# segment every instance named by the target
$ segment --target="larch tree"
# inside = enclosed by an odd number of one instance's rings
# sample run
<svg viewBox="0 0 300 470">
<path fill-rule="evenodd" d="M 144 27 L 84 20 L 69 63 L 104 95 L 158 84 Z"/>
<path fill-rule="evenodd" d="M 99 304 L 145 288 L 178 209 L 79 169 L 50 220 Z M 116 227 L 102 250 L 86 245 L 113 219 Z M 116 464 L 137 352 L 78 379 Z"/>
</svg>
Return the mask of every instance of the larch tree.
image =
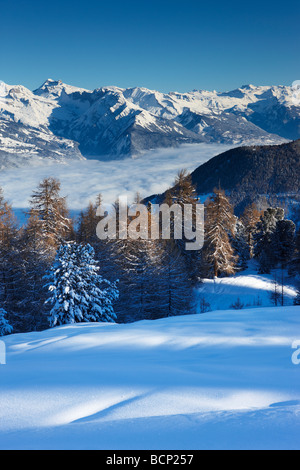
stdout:
<svg viewBox="0 0 300 470">
<path fill-rule="evenodd" d="M 89 244 L 92 246 L 95 252 L 95 258 L 100 264 L 103 275 L 111 279 L 114 269 L 110 261 L 111 257 L 111 244 L 109 240 L 104 239 L 99 239 L 96 232 L 97 225 L 102 218 L 97 213 L 98 209 L 102 206 L 102 195 L 98 194 L 94 203 L 90 201 L 85 210 L 81 211 L 78 220 L 76 234 L 76 239 L 78 243 Z"/>
<path fill-rule="evenodd" d="M 4 198 L 2 190 L 0 190 L 0 294 L 1 304 L 10 312 L 14 311 L 19 299 L 20 289 L 19 290 L 22 273 L 22 264 L 20 259 L 19 246 L 19 231 L 18 224 L 13 212 L 12 208 Z"/>
<path fill-rule="evenodd" d="M 148 237 L 149 223 L 149 214 L 146 208 L 146 219 L 139 219 L 139 211 L 130 215 L 128 210 L 127 217 L 122 220 L 119 219 L 119 214 L 121 209 L 119 203 L 115 203 L 115 208 L 117 216 L 117 235 L 114 240 L 110 240 L 109 245 L 111 252 L 110 260 L 114 263 L 116 272 L 120 280 L 119 286 L 120 294 L 120 301 L 116 306 L 118 317 L 123 322 L 146 319 L 149 314 L 149 301 L 151 294 L 151 280 L 153 280 L 153 257 L 154 253 L 153 246 L 153 241 Z M 137 193 L 134 203 L 139 205 L 141 199 Z M 135 224 L 135 233 L 129 231 L 133 224 Z"/>
<path fill-rule="evenodd" d="M 188 267 L 180 249 L 178 247 L 174 240 L 160 240 L 159 274 L 160 308 L 164 317 L 183 315 L 191 313 L 192 309 L 193 293 L 194 284 L 189 275 Z"/>
<path fill-rule="evenodd" d="M 263 215 L 263 211 L 258 209 L 256 204 L 252 202 L 252 204 L 246 207 L 240 218 L 241 221 L 245 229 L 245 232 L 247 236 L 247 241 L 249 248 L 249 252 L 250 258 L 253 258 L 254 253 L 253 250 L 253 236 L 256 231 L 257 225 L 260 221 L 260 217 Z"/>
<path fill-rule="evenodd" d="M 208 277 L 215 277 L 234 274 L 237 261 L 237 257 L 230 243 L 229 234 L 234 235 L 235 221 L 235 217 L 233 213 L 233 209 L 223 190 L 215 188 L 212 196 L 206 206 L 205 225 L 205 241 L 203 249 L 203 254 L 204 268 Z"/>
<path fill-rule="evenodd" d="M 71 240 L 74 234 L 72 221 L 69 215 L 65 198 L 61 197 L 60 192 L 60 181 L 51 177 L 47 177 L 38 186 L 37 190 L 33 192 L 30 203 L 31 205 L 31 209 L 29 213 L 30 217 L 34 217 L 37 226 L 50 254 L 55 254 L 56 249 L 62 242 Z"/>
<path fill-rule="evenodd" d="M 98 207 L 102 205 L 102 197 L 100 193 L 96 199 L 95 203 L 89 202 L 87 208 L 80 213 L 78 220 L 77 238 L 79 243 L 88 243 L 92 245 L 95 250 L 95 245 L 99 242 L 99 238 L 97 236 L 96 231 L 97 223 L 99 222 L 99 218 L 97 215 L 97 211 Z"/>
<path fill-rule="evenodd" d="M 187 170 L 183 169 L 178 172 L 173 187 L 166 191 L 164 202 L 166 204 L 170 207 L 174 204 L 179 206 L 181 209 L 181 221 L 178 223 L 178 217 L 176 214 L 172 214 L 171 225 L 171 238 L 178 247 L 187 266 L 188 276 L 194 284 L 199 280 L 200 272 L 200 265 L 201 261 L 200 250 L 186 250 L 186 243 L 190 241 L 186 236 L 187 228 L 190 234 L 195 233 L 197 220 L 196 219 L 196 208 L 199 201 L 197 197 L 196 187 L 192 182 L 191 174 Z M 175 230 L 175 224 L 177 224 L 181 223 L 180 238 L 177 239 L 174 232 Z M 190 207 L 192 216 L 190 220 L 186 217 L 185 208 L 189 206 Z"/>
<path fill-rule="evenodd" d="M 27 313 L 22 315 L 25 323 L 21 330 L 39 330 L 48 327 L 47 317 L 43 314 L 44 310 L 43 306 L 45 299 L 44 283 L 43 276 L 45 272 L 49 267 L 52 259 L 49 255 L 49 248 L 47 244 L 47 240 L 43 235 L 41 228 L 40 221 L 36 213 L 31 213 L 24 228 L 21 233 L 19 246 L 23 269 L 22 284 L 23 295 L 20 304 L 20 310 Z"/>
</svg>

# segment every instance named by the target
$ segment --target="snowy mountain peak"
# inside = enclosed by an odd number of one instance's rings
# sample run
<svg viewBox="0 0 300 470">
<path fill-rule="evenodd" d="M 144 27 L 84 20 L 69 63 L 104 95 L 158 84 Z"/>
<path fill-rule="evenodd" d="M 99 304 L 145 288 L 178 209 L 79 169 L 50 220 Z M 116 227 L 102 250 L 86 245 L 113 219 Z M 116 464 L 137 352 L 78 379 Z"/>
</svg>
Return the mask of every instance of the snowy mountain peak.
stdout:
<svg viewBox="0 0 300 470">
<path fill-rule="evenodd" d="M 33 152 L 43 158 L 49 154 L 47 144 L 50 138 L 60 147 L 59 155 L 63 155 L 61 140 L 66 139 L 65 145 L 68 149 L 73 148 L 75 157 L 96 157 L 102 159 L 135 156 L 156 148 L 176 147 L 181 144 L 202 142 L 240 145 L 247 144 L 274 144 L 296 139 L 300 137 L 300 107 L 294 103 L 292 87 L 282 86 L 265 86 L 245 85 L 233 91 L 223 92 L 200 90 L 183 93 L 177 92 L 164 93 L 142 87 L 124 89 L 116 86 L 105 86 L 92 91 L 66 84 L 61 81 L 48 78 L 38 89 L 32 92 L 21 85 L 13 86 L 0 83 L 0 161 L 2 153 L 17 156 L 24 151 L 28 156 Z M 15 128 L 17 124 L 19 133 Z"/>
<path fill-rule="evenodd" d="M 42 96 L 52 98 L 60 97 L 63 93 L 70 94 L 78 92 L 82 93 L 91 91 L 85 89 L 72 86 L 73 85 L 68 85 L 64 83 L 60 80 L 54 80 L 49 78 L 43 83 L 44 84 L 32 93 L 38 96 Z"/>
<path fill-rule="evenodd" d="M 53 86 L 57 86 L 58 84 L 62 84 L 62 81 L 60 80 L 54 80 L 50 78 L 48 78 L 44 83 L 42 86 L 42 87 Z"/>
</svg>

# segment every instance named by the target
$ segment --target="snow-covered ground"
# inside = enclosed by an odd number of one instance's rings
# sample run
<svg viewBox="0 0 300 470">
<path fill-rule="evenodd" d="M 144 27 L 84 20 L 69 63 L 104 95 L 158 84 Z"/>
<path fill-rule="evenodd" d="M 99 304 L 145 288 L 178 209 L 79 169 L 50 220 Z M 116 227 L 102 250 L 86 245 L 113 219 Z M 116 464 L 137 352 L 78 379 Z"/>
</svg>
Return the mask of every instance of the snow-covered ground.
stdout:
<svg viewBox="0 0 300 470">
<path fill-rule="evenodd" d="M 86 324 L 68 325 L 41 332 L 9 335 L 3 338 L 6 346 L 6 364 L 0 365 L 0 449 L 241 449 L 300 449 L 300 365 L 293 364 L 292 357 L 300 357 L 292 346 L 295 341 L 300 340 L 300 307 L 286 307 L 215 311 L 200 315 L 192 315 L 126 324 Z"/>
<path fill-rule="evenodd" d="M 275 270 L 270 274 L 266 274 L 262 275 L 257 273 L 257 266 L 254 261 L 251 261 L 247 269 L 234 276 L 214 279 L 205 279 L 197 290 L 196 294 L 198 310 L 200 314 L 200 304 L 203 300 L 208 303 L 210 310 L 219 310 L 230 309 L 239 299 L 243 309 L 257 307 L 269 307 L 274 305 L 274 300 L 272 300 L 272 294 L 274 294 L 274 280 L 277 279 L 277 289 L 280 296 L 279 302 L 281 302 L 282 291 L 281 282 L 283 285 L 283 301 L 285 306 L 293 305 L 293 301 L 296 296 L 295 282 L 288 275 L 287 271 L 283 271 L 283 283 L 282 280 L 282 274 L 281 270 Z"/>
</svg>

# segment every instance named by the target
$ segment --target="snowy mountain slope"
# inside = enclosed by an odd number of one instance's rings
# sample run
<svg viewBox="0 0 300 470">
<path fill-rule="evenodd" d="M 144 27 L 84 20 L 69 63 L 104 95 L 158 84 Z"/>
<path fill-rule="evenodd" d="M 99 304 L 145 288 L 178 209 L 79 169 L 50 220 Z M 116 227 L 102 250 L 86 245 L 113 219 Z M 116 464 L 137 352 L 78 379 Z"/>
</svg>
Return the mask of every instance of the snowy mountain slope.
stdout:
<svg viewBox="0 0 300 470">
<path fill-rule="evenodd" d="M 292 362 L 292 354 L 297 359 L 297 351 L 292 348 L 293 342 L 300 339 L 300 307 L 280 307 L 231 311 L 227 310 L 122 325 L 97 323 L 68 325 L 41 332 L 4 336 L 6 348 L 6 364 L 0 366 L 0 449 L 256 449 L 299 449 L 300 403 L 300 383 L 299 366 Z"/>
<path fill-rule="evenodd" d="M 33 166 L 39 165 L 45 163 L 45 160 L 64 163 L 69 160 L 85 160 L 78 148 L 78 144 L 74 141 L 56 136 L 46 128 L 39 128 L 28 126 L 18 122 L 11 122 L 3 121 L 0 117 L 0 170 L 28 165 Z"/>
<path fill-rule="evenodd" d="M 61 148 L 61 140 L 55 141 L 58 137 L 65 140 L 67 159 L 73 154 L 74 159 L 85 157 L 98 157 L 102 159 L 122 158 L 126 156 L 138 156 L 151 149 L 175 147 L 181 144 L 203 142 L 237 144 L 253 143 L 258 144 L 280 143 L 288 139 L 294 139 L 300 137 L 300 107 L 294 104 L 292 87 L 263 87 L 245 86 L 231 92 L 223 93 L 212 91 L 195 91 L 188 93 L 163 93 L 142 88 L 123 89 L 118 87 L 104 87 L 92 91 L 68 85 L 58 81 L 48 79 L 41 87 L 32 92 L 22 86 L 11 86 L 2 83 L 0 89 L 0 131 L 2 156 L 11 156 L 12 161 L 18 161 L 17 155 L 28 154 L 28 144 L 40 158 L 55 159 L 55 148 L 48 153 L 48 148 L 52 146 Z M 15 136 L 14 124 L 20 125 L 21 137 Z"/>
<path fill-rule="evenodd" d="M 41 96 L 37 96 L 22 86 L 9 86 L 5 85 L 1 88 L 0 103 L 0 168 L 18 167 L 23 165 L 40 163 L 44 160 L 59 161 L 63 162 L 70 159 L 80 160 L 84 159 L 79 150 L 76 142 L 54 134 L 50 128 L 50 117 L 58 105 L 55 100 Z"/>
<path fill-rule="evenodd" d="M 191 118 L 197 116 L 208 119 L 210 117 L 215 118 L 222 115 L 232 121 L 231 129 L 234 133 L 234 120 L 238 115 L 267 133 L 276 134 L 287 139 L 296 139 L 300 137 L 300 110 L 294 100 L 292 87 L 282 86 L 259 86 L 247 85 L 229 92 L 222 92 L 199 90 L 187 93 L 173 93 L 165 94 L 141 88 L 137 88 L 125 90 L 124 94 L 128 99 L 154 114 L 165 117 L 174 118 L 191 113 Z M 248 127 L 253 132 L 255 127 Z"/>
<path fill-rule="evenodd" d="M 242 142 L 250 144 L 251 142 L 255 143 L 260 142 L 265 145 L 281 141 L 278 137 L 267 132 L 250 122 L 244 117 L 233 113 L 223 112 L 221 113 L 199 114 L 186 109 L 183 113 L 176 118 L 184 127 L 197 134 L 204 135 L 209 142 L 217 141 L 221 143 L 228 143 L 237 144 Z"/>
<path fill-rule="evenodd" d="M 116 156 L 135 155 L 146 150 L 167 147 L 174 147 L 180 144 L 201 142 L 205 139 L 186 129 L 176 122 L 158 117 L 139 107 L 127 101 L 118 89 L 101 89 L 95 91 L 91 98 L 93 102 L 89 108 L 69 125 L 67 130 L 59 131 L 59 133 L 79 142 L 83 154 L 90 156 Z"/>
</svg>

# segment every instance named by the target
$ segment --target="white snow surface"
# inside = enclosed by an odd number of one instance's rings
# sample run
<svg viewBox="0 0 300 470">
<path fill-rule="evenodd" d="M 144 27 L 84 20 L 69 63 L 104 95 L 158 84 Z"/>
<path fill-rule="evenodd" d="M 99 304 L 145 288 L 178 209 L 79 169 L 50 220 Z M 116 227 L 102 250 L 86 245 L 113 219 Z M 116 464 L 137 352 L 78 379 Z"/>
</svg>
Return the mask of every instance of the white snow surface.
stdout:
<svg viewBox="0 0 300 470">
<path fill-rule="evenodd" d="M 0 449 L 271 449 L 300 449 L 300 366 L 292 363 L 292 343 L 300 338 L 300 307 L 288 307 L 246 309 L 238 311 L 226 310 L 126 324 L 91 323 L 61 326 L 41 332 L 11 335 L 3 337 L 7 349 L 6 364 L 0 365 Z"/>
<path fill-rule="evenodd" d="M 233 276 L 211 279 L 203 279 L 201 285 L 197 288 L 196 295 L 198 310 L 201 299 L 209 303 L 211 310 L 219 310 L 230 309 L 239 299 L 244 308 L 263 307 L 270 307 L 275 304 L 271 297 L 274 290 L 274 280 L 277 279 L 277 290 L 279 295 L 284 297 L 284 305 L 288 306 L 293 305 L 293 301 L 297 294 L 294 282 L 289 276 L 286 270 L 275 269 L 270 274 L 258 275 L 258 265 L 253 259 L 249 263 L 248 268 Z"/>
</svg>

